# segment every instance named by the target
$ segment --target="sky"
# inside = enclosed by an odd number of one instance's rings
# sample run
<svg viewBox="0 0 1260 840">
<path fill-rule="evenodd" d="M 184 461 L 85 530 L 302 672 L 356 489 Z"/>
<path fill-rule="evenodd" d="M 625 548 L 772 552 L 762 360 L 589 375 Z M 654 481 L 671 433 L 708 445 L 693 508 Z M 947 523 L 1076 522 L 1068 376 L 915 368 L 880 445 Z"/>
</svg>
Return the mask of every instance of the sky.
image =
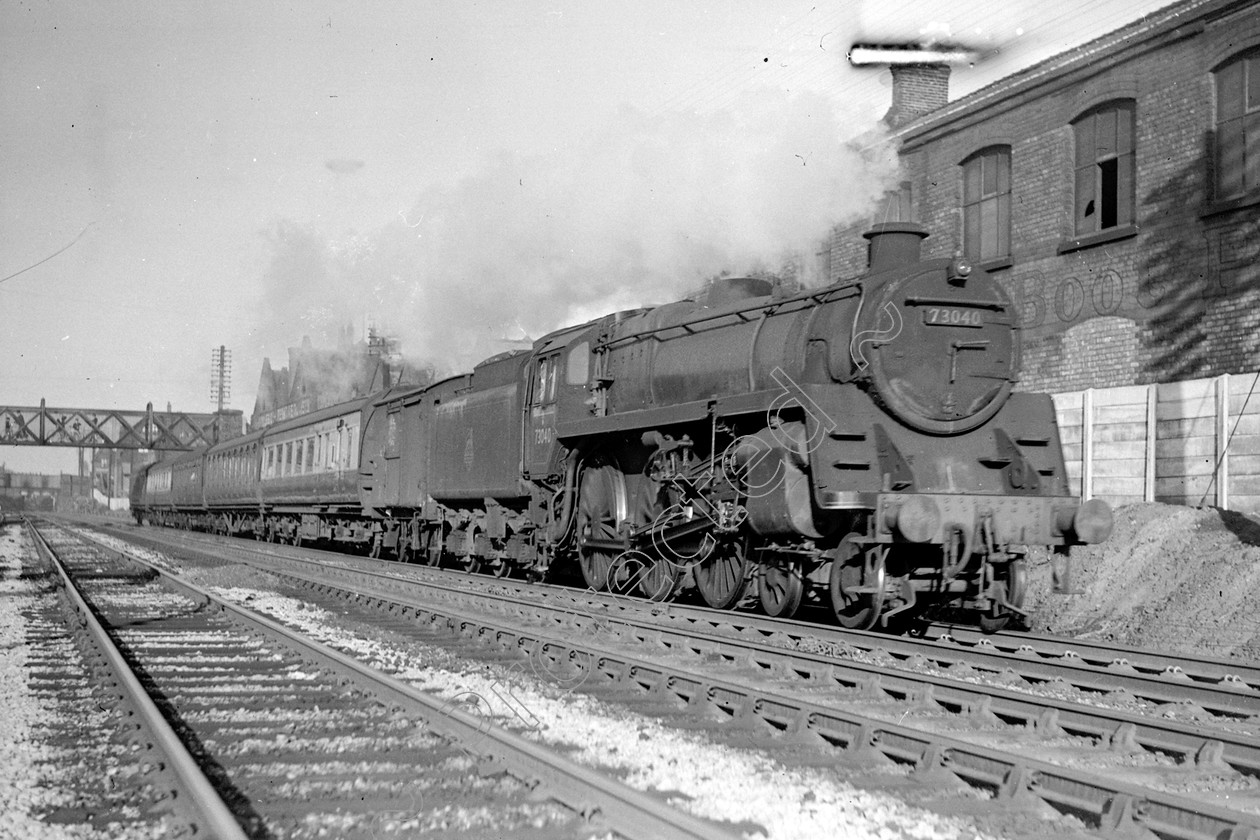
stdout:
<svg viewBox="0 0 1260 840">
<path fill-rule="evenodd" d="M 853 42 L 941 39 L 973 46 L 983 58 L 951 71 L 951 100 L 1168 5 L 1167 0 L 1008 0 L 929 0 L 541 2 L 281 2 L 116 0 L 89 3 L 0 1 L 0 405 L 142 410 L 210 411 L 211 351 L 224 345 L 233 358 L 230 406 L 250 415 L 264 357 L 277 369 L 304 337 L 330 348 L 348 326 L 360 340 L 368 324 L 398 339 L 407 358 L 453 373 L 524 338 L 623 308 L 673 300 L 714 275 L 780 267 L 797 255 L 810 255 L 828 228 L 867 216 L 897 172 L 878 123 L 891 101 L 887 70 L 850 67 L 844 56 Z M 0 463 L 15 471 L 74 472 L 74 449 L 0 446 Z"/>
</svg>

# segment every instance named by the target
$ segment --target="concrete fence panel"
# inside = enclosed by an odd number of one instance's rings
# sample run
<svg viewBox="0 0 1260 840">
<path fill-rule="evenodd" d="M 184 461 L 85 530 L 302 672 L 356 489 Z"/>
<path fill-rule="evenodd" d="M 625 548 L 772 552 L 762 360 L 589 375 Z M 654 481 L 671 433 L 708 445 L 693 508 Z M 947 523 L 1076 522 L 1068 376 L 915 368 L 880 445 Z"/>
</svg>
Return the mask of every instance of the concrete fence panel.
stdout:
<svg viewBox="0 0 1260 840">
<path fill-rule="evenodd" d="M 1249 513 L 1260 513 L 1260 372 L 1178 382 L 1080 391 L 1053 395 L 1071 487 L 1086 498 L 1098 497 L 1114 504 L 1153 501 L 1192 505 L 1208 504 Z"/>
</svg>

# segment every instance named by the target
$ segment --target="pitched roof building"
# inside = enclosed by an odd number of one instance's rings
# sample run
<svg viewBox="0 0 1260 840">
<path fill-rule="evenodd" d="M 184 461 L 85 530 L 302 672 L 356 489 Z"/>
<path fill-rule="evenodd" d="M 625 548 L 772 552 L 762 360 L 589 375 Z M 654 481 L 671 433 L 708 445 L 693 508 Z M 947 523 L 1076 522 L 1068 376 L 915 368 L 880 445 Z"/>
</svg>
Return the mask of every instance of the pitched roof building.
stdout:
<svg viewBox="0 0 1260 840">
<path fill-rule="evenodd" d="M 314 348 L 309 338 L 305 338 L 300 346 L 289 348 L 289 364 L 278 370 L 273 369 L 269 359 L 264 359 L 250 425 L 250 429 L 256 429 L 324 407 L 379 392 L 400 384 L 421 385 L 433 380 L 433 369 L 415 368 L 404 363 L 393 341 L 369 333 L 368 340 L 355 343 L 346 340 L 336 349 Z"/>
</svg>

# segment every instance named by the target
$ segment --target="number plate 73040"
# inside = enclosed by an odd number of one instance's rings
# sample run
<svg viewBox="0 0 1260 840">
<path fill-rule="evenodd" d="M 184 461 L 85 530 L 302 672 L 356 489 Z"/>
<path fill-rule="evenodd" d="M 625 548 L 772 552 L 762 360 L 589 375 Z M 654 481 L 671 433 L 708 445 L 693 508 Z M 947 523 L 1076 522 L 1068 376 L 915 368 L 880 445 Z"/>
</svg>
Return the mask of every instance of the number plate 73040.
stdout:
<svg viewBox="0 0 1260 840">
<path fill-rule="evenodd" d="M 923 322 L 928 325 L 979 328 L 983 327 L 982 311 L 978 309 L 951 307 L 928 307 L 923 310 Z"/>
</svg>

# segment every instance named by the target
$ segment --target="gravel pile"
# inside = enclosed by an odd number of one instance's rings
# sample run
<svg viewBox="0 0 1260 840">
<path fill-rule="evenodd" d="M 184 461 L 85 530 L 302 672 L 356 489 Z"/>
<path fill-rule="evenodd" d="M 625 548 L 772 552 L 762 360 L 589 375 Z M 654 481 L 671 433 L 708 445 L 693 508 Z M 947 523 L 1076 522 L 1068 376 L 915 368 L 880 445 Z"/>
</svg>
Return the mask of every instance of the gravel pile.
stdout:
<svg viewBox="0 0 1260 840">
<path fill-rule="evenodd" d="M 1031 555 L 1028 599 L 1034 631 L 1112 641 L 1130 645 L 1219 657 L 1260 659 L 1260 522 L 1243 514 L 1209 507 L 1201 508 L 1153 503 L 1127 505 L 1115 510 L 1115 531 L 1104 544 L 1072 549 L 1072 595 L 1061 595 L 1051 592 L 1051 565 L 1047 557 Z"/>
</svg>

